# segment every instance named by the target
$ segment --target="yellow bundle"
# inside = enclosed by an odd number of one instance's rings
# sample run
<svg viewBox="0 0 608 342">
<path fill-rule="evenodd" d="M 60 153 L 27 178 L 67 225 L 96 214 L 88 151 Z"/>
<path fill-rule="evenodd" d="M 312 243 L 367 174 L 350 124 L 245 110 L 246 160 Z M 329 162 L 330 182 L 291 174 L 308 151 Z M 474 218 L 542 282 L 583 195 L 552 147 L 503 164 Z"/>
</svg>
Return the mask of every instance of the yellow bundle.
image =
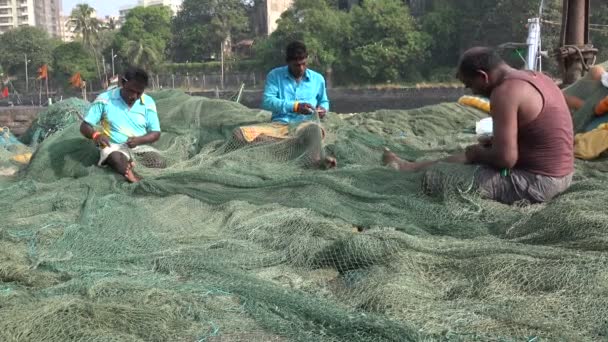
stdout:
<svg viewBox="0 0 608 342">
<path fill-rule="evenodd" d="M 459 104 L 472 107 L 483 111 L 489 114 L 491 109 L 490 102 L 488 99 L 476 96 L 472 96 L 464 95 L 458 101 Z"/>
<path fill-rule="evenodd" d="M 608 124 L 603 123 L 593 130 L 585 133 L 576 134 L 574 144 L 574 151 L 575 157 L 579 159 L 590 160 L 594 159 L 600 156 L 604 151 L 608 150 Z"/>
</svg>

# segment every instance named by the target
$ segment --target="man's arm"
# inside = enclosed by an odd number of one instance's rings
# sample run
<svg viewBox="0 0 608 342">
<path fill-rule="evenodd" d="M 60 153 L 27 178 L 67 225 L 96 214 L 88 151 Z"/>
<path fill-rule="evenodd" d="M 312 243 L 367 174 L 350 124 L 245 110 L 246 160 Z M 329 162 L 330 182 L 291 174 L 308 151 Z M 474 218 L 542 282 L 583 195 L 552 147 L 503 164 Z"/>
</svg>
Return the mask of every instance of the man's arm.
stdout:
<svg viewBox="0 0 608 342">
<path fill-rule="evenodd" d="M 127 145 L 131 148 L 141 145 L 150 144 L 156 142 L 160 138 L 161 132 L 160 124 L 155 104 L 151 98 L 148 97 L 146 107 L 146 128 L 148 132 L 146 135 L 138 137 L 132 137 L 127 140 Z"/>
<path fill-rule="evenodd" d="M 86 138 L 94 140 L 99 144 L 103 146 L 108 146 L 109 144 L 108 137 L 105 136 L 96 131 L 94 127 L 96 125 L 101 121 L 102 116 L 105 109 L 105 100 L 97 98 L 89 110 L 86 114 L 83 121 L 80 126 L 80 131 L 82 135 Z"/>
<path fill-rule="evenodd" d="M 155 142 L 160 138 L 161 132 L 159 131 L 152 131 L 143 136 L 137 137 L 132 137 L 127 140 L 127 145 L 131 148 L 133 148 L 137 146 L 142 145 L 150 144 Z"/>
<path fill-rule="evenodd" d="M 466 154 L 468 163 L 473 163 L 489 165 L 499 169 L 507 168 L 508 169 L 512 168 L 516 165 L 518 158 L 518 143 L 517 139 L 518 131 L 518 111 L 519 105 L 524 94 L 521 85 L 516 81 L 511 81 L 506 83 L 493 92 L 491 99 L 492 108 L 491 113 L 493 121 L 493 134 L 492 145 L 488 147 L 480 145 L 474 145 L 467 148 Z"/>
<path fill-rule="evenodd" d="M 264 91 L 263 95 L 262 108 L 269 111 L 273 112 L 277 112 L 286 113 L 295 112 L 295 101 L 289 101 L 285 99 L 279 99 L 280 89 L 280 82 L 278 77 L 274 72 L 270 72 L 267 77 Z"/>
<path fill-rule="evenodd" d="M 327 94 L 326 83 L 324 79 L 322 77 L 322 82 L 320 88 L 319 93 L 317 96 L 317 100 L 318 106 L 323 108 L 327 111 L 329 111 L 330 107 L 329 99 L 328 98 Z"/>
</svg>

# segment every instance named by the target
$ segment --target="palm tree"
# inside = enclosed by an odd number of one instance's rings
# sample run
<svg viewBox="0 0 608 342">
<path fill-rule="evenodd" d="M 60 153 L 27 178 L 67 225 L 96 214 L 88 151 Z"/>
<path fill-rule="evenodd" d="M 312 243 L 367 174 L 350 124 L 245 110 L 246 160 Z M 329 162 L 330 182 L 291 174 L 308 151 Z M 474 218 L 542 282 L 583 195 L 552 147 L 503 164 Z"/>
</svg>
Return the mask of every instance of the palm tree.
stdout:
<svg viewBox="0 0 608 342">
<path fill-rule="evenodd" d="M 72 11 L 70 17 L 70 24 L 74 31 L 81 35 L 83 40 L 83 45 L 86 47 L 92 47 L 92 42 L 96 37 L 101 27 L 100 21 L 95 16 L 95 9 L 88 5 L 89 4 L 78 4 Z"/>
<path fill-rule="evenodd" d="M 93 51 L 94 57 L 96 63 L 97 71 L 100 82 L 102 82 L 101 70 L 100 69 L 97 50 L 93 42 L 97 37 L 97 35 L 101 27 L 101 23 L 95 16 L 95 9 L 85 3 L 77 5 L 72 11 L 70 17 L 70 25 L 74 31 L 81 35 L 83 40 L 82 42 L 85 49 L 89 48 Z"/>
<path fill-rule="evenodd" d="M 128 58 L 134 65 L 138 65 L 142 67 L 147 70 L 152 70 L 160 61 L 160 57 L 158 53 L 154 49 L 140 41 L 128 41 L 126 44 L 126 54 Z"/>
</svg>

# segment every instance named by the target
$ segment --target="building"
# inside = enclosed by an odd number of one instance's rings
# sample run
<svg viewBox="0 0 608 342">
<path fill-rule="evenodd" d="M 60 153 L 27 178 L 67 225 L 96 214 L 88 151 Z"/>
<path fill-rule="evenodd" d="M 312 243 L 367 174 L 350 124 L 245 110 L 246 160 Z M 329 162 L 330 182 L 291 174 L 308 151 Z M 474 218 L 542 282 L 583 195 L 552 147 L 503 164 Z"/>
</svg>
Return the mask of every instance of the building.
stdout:
<svg viewBox="0 0 608 342">
<path fill-rule="evenodd" d="M 103 18 L 99 18 L 100 23 L 105 27 L 107 28 L 114 29 L 120 29 L 121 25 L 120 18 L 119 16 L 113 16 L 107 15 Z"/>
<path fill-rule="evenodd" d="M 75 40 L 78 35 L 73 24 L 69 15 L 68 16 L 60 15 L 60 25 L 59 38 L 64 42 L 71 42 Z M 95 10 L 93 10 L 90 16 L 92 18 L 97 18 L 97 14 Z M 99 21 L 103 24 L 103 20 Z"/>
<path fill-rule="evenodd" d="M 60 16 L 60 39 L 64 42 L 73 42 L 76 37 L 76 33 L 75 33 L 73 25 L 71 24 L 71 20 L 70 16 L 62 16 L 64 15 Z"/>
<path fill-rule="evenodd" d="M 137 5 L 132 5 L 122 6 L 119 10 L 119 22 L 123 24 L 129 11 L 136 7 L 144 7 L 161 6 L 165 6 L 170 7 L 174 16 L 178 13 L 181 7 L 183 0 L 138 0 Z"/>
<path fill-rule="evenodd" d="M 43 29 L 48 32 L 51 36 L 56 37 L 60 37 L 61 26 L 60 21 L 60 13 L 62 6 L 61 0 L 34 0 L 34 6 L 35 26 Z"/>
<path fill-rule="evenodd" d="M 57 37 L 61 36 L 60 12 L 62 5 L 61 0 L 0 0 L 0 34 L 5 32 L 13 28 L 24 26 L 34 26 L 42 28 L 52 36 Z"/>
<path fill-rule="evenodd" d="M 35 26 L 34 0 L 0 0 L 0 33 L 3 33 L 13 28 L 24 26 Z"/>
<path fill-rule="evenodd" d="M 283 13 L 291 7 L 294 1 L 292 0 L 265 0 L 258 6 L 257 21 L 257 30 L 259 34 L 264 35 L 269 35 L 276 30 L 277 26 L 277 22 Z"/>
</svg>

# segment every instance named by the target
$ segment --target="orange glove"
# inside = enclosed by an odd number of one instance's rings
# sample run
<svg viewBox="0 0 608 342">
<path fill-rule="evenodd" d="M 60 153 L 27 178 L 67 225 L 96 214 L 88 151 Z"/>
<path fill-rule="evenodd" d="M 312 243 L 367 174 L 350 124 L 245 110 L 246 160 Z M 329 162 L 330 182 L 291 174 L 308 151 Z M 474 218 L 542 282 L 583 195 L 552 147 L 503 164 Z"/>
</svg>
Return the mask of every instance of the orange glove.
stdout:
<svg viewBox="0 0 608 342">
<path fill-rule="evenodd" d="M 607 113 L 608 113 L 608 96 L 607 96 L 603 99 L 596 105 L 595 110 L 595 115 L 597 116 L 601 116 Z"/>
</svg>

